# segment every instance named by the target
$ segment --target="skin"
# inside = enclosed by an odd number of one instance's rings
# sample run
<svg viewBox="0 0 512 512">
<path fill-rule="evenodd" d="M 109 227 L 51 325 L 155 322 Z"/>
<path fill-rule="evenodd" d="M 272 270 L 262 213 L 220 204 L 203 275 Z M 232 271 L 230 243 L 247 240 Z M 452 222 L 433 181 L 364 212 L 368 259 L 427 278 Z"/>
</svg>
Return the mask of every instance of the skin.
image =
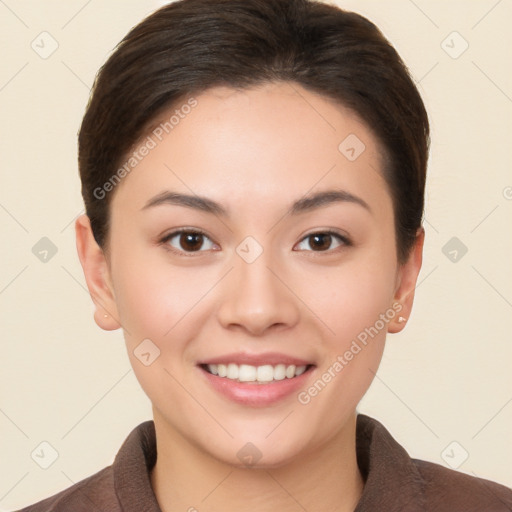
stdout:
<svg viewBox="0 0 512 512">
<path fill-rule="evenodd" d="M 409 317 L 422 258 L 424 232 L 421 228 L 407 263 L 398 265 L 391 195 L 381 174 L 381 150 L 373 133 L 354 113 L 334 102 L 291 83 L 275 83 L 239 91 L 222 87 L 211 89 L 197 96 L 197 106 L 124 178 L 112 197 L 108 251 L 103 252 L 93 239 L 88 218 L 84 215 L 76 220 L 77 248 L 89 290 L 96 306 L 95 321 L 105 331 L 123 327 L 129 359 L 138 380 L 152 402 L 157 439 L 158 460 L 150 476 L 153 488 L 163 512 L 196 508 L 202 511 L 269 510 L 353 511 L 365 486 L 357 465 L 355 446 L 356 407 L 368 388 L 380 363 L 387 333 L 399 332 L 406 324 L 398 316 Z M 350 346 L 354 338 L 398 302 L 403 309 L 306 405 L 299 403 L 296 393 L 268 407 L 254 407 L 237 404 L 220 395 L 203 379 L 196 362 L 236 351 L 252 353 L 279 352 L 315 362 L 316 367 L 306 381 L 310 387 Z M 227 218 L 170 203 L 144 209 L 148 200 L 167 190 L 208 197 L 230 211 Z M 284 215 L 292 203 L 305 195 L 335 188 L 342 189 L 366 201 L 371 211 L 354 202 L 335 202 L 298 215 Z M 181 228 L 198 228 L 207 234 L 194 253 L 178 236 L 163 244 L 163 236 Z M 337 148 L 349 134 L 355 134 L 367 147 L 355 161 L 349 161 Z M 253 263 L 246 263 L 235 250 L 246 236 L 252 236 L 264 251 Z M 147 367 L 133 353 L 142 340 L 149 338 L 160 350 L 160 356 Z M 236 453 L 248 442 L 254 443 L 263 456 L 253 467 L 243 466 Z M 351 246 L 334 237 L 320 251 L 310 235 L 330 229 L 350 238 Z M 171 244 L 180 254 L 165 249 Z"/>
</svg>

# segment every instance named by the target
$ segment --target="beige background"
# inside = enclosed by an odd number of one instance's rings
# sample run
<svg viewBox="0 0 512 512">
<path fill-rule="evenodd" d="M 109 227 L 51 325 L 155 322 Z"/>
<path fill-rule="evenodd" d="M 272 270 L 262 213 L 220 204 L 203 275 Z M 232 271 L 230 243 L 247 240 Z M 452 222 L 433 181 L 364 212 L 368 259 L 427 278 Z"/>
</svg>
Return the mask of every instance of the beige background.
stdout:
<svg viewBox="0 0 512 512">
<path fill-rule="evenodd" d="M 76 161 L 76 136 L 95 72 L 126 31 L 163 2 L 144 0 L 47 0 L 1 0 L 0 5 L 0 107 L 1 111 L 0 144 L 0 222 L 2 237 L 0 280 L 1 350 L 0 365 L 0 510 L 12 510 L 48 496 L 109 465 L 128 433 L 139 423 L 151 417 L 150 404 L 131 372 L 121 332 L 105 333 L 93 323 L 93 309 L 75 250 L 73 219 L 83 210 Z M 512 323 L 512 173 L 511 169 L 512 77 L 510 64 L 512 0 L 446 1 L 419 0 L 371 1 L 342 0 L 338 5 L 357 11 L 374 21 L 400 52 L 418 83 L 431 117 L 433 140 L 427 194 L 425 259 L 412 318 L 403 334 L 390 335 L 381 368 L 359 410 L 378 418 L 413 456 L 446 465 L 459 465 L 466 451 L 469 456 L 458 469 L 512 486 L 512 340 L 510 335 Z M 51 444 L 60 456 L 47 470 L 41 468 L 30 456 L 43 440 Z M 41 58 L 30 45 L 46 30 L 60 45 L 48 59 Z M 33 246 L 43 237 L 48 237 L 59 251 L 44 264 L 32 253 Z M 469 252 L 454 263 L 443 252 L 443 247 L 454 236 L 467 246 Z M 451 58 L 463 49 L 464 39 L 470 47 L 457 58 Z"/>
</svg>

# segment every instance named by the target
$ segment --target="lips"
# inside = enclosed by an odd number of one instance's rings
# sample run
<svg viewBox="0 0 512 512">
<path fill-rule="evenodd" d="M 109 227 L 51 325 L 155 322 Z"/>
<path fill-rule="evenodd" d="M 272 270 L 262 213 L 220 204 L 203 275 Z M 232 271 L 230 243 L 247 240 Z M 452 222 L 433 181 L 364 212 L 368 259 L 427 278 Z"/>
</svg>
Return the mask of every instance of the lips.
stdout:
<svg viewBox="0 0 512 512">
<path fill-rule="evenodd" d="M 261 407 L 268 406 L 285 399 L 305 385 L 305 381 L 309 379 L 315 366 L 311 361 L 296 357 L 278 353 L 251 354 L 233 353 L 201 361 L 198 366 L 207 383 L 217 392 L 231 401 L 244 405 L 255 407 Z"/>
</svg>

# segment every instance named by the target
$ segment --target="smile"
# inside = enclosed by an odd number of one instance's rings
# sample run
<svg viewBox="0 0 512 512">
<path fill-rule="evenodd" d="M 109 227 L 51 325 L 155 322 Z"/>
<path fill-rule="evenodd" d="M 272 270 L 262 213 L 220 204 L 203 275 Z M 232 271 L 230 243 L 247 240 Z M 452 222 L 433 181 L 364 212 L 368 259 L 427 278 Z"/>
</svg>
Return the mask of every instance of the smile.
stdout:
<svg viewBox="0 0 512 512">
<path fill-rule="evenodd" d="M 200 363 L 197 367 L 200 371 L 204 382 L 216 393 L 231 402 L 250 407 L 268 407 L 286 400 L 292 400 L 300 390 L 305 388 L 314 375 L 316 364 L 291 364 L 292 361 L 283 362 L 271 361 L 276 364 L 264 364 L 260 357 L 256 365 L 247 364 L 247 361 L 239 364 L 226 362 L 230 359 L 219 359 L 227 363 L 217 362 Z"/>
<path fill-rule="evenodd" d="M 292 365 L 280 364 L 272 365 L 268 364 L 264 365 L 256 366 L 245 364 L 225 363 L 227 364 L 206 364 L 201 366 L 210 374 L 242 383 L 268 383 L 274 381 L 280 381 L 286 379 L 291 379 L 301 375 L 312 365 Z"/>
</svg>

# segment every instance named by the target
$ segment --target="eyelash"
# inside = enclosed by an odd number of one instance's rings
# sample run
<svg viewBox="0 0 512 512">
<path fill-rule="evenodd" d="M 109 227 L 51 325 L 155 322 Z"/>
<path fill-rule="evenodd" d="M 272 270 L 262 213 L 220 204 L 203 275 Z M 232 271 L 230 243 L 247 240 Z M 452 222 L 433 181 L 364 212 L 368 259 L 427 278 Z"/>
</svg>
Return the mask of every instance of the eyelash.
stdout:
<svg viewBox="0 0 512 512">
<path fill-rule="evenodd" d="M 202 230 L 196 228 L 192 229 L 180 229 L 164 236 L 159 242 L 168 251 L 180 256 L 191 257 L 197 256 L 197 255 L 208 251 L 197 250 L 199 251 L 189 251 L 179 250 L 169 245 L 169 241 L 178 235 L 187 234 L 201 235 L 211 240 L 209 236 Z M 324 230 L 310 233 L 302 238 L 299 243 L 315 235 L 329 235 L 337 239 L 342 242 L 341 248 L 345 247 L 349 247 L 353 245 L 350 239 L 344 235 L 332 230 Z M 298 252 L 326 253 L 330 254 L 341 247 L 333 249 L 329 249 L 322 251 L 316 251 L 312 250 L 308 251 L 300 251 Z"/>
</svg>

